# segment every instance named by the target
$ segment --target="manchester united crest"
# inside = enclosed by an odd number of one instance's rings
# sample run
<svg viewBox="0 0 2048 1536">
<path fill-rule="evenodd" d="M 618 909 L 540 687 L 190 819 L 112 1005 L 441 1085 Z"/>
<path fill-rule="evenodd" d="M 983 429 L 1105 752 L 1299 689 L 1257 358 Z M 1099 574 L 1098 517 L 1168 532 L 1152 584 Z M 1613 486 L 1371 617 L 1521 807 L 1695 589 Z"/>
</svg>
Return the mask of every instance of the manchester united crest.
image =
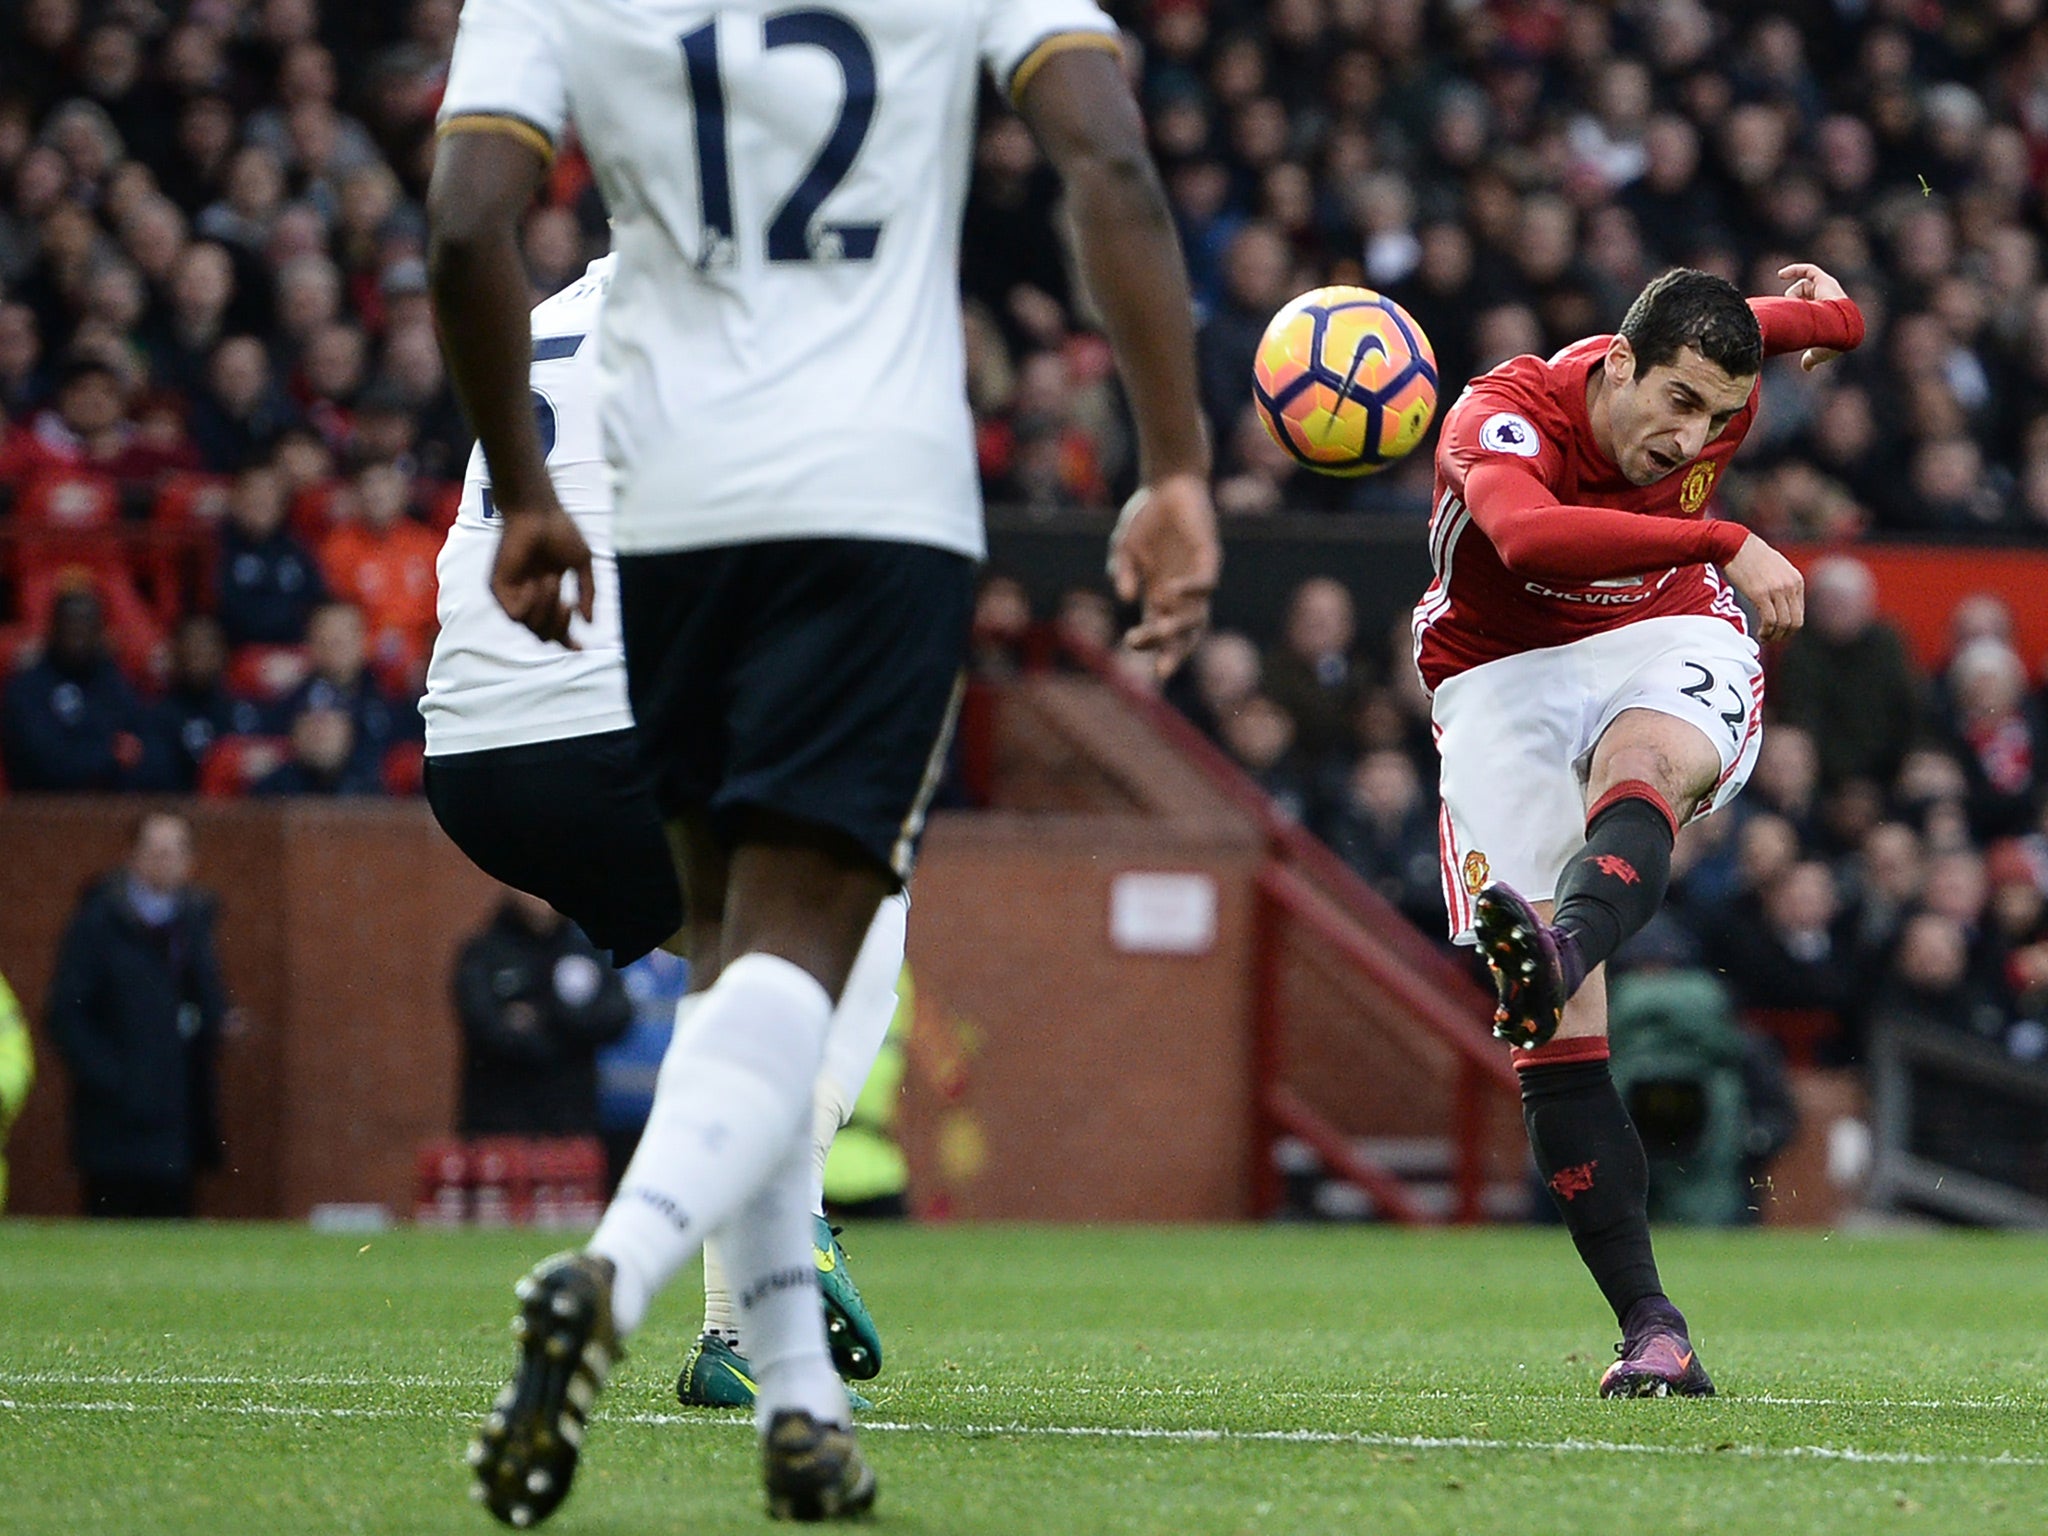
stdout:
<svg viewBox="0 0 2048 1536">
<path fill-rule="evenodd" d="M 1489 880 L 1490 868 L 1486 856 L 1481 852 L 1474 850 L 1465 855 L 1462 867 L 1463 879 L 1468 893 L 1476 896 Z"/>
<path fill-rule="evenodd" d="M 1681 486 L 1679 501 L 1681 511 L 1688 516 L 1699 514 L 1710 494 L 1717 475 L 1717 467 L 1713 462 L 1702 461 L 1694 463 L 1686 474 Z"/>
</svg>

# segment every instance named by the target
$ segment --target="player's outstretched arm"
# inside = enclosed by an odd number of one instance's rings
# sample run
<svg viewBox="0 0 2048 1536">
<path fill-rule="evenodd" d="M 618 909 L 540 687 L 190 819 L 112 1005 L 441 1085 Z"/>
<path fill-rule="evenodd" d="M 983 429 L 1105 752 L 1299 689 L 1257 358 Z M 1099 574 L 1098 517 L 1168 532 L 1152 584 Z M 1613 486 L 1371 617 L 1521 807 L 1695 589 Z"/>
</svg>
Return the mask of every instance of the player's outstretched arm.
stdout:
<svg viewBox="0 0 2048 1536">
<path fill-rule="evenodd" d="M 1763 331 L 1766 354 L 1771 356 L 1800 351 L 1802 368 L 1808 372 L 1860 345 L 1866 331 L 1862 314 L 1838 279 L 1812 263 L 1792 263 L 1780 269 L 1778 275 L 1790 282 L 1784 298 L 1759 298 L 1750 301 Z"/>
<path fill-rule="evenodd" d="M 530 402 L 530 295 L 517 241 L 517 222 L 539 188 L 547 167 L 543 154 L 523 138 L 490 131 L 462 131 L 459 118 L 440 143 L 428 195 L 430 291 L 454 388 L 482 445 L 504 527 L 491 589 L 507 613 L 543 639 L 573 645 L 568 633 L 572 608 L 562 599 L 562 574 L 573 571 L 578 580 L 578 610 L 589 620 L 594 596 L 588 547 L 555 496 Z"/>
<path fill-rule="evenodd" d="M 1141 622 L 1127 637 L 1130 644 L 1157 652 L 1159 675 L 1169 675 L 1195 646 L 1206 626 L 1221 559 L 1209 489 L 1210 453 L 1196 386 L 1192 300 L 1170 210 L 1148 154 L 1140 115 L 1116 60 L 1097 50 L 1075 50 L 1052 56 L 1028 81 L 1017 104 L 1065 184 L 1082 276 L 1103 318 L 1137 425 L 1141 488 L 1125 508 L 1112 539 L 1110 570 L 1122 599 L 1143 602 Z"/>
</svg>

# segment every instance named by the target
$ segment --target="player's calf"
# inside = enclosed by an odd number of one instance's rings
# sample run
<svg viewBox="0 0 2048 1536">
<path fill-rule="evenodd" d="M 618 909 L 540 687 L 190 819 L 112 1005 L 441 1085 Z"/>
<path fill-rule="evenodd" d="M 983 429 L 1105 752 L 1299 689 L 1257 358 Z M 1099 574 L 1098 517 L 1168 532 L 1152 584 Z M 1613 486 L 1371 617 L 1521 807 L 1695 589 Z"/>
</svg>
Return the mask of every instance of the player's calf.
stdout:
<svg viewBox="0 0 2048 1536">
<path fill-rule="evenodd" d="M 1664 794 L 1644 780 L 1627 780 L 1613 786 L 1592 805 L 1587 819 L 1587 841 L 1568 866 L 1557 887 L 1553 924 L 1570 992 L 1576 991 L 1586 974 L 1607 960 L 1657 912 L 1667 891 L 1678 820 Z"/>
<path fill-rule="evenodd" d="M 1607 1042 L 1602 1036 L 1555 1041 L 1543 1049 L 1516 1052 L 1525 1123 L 1538 1171 L 1582 1259 L 1618 1319 L 1625 1322 L 1641 1302 L 1665 1299 L 1652 1247 L 1647 1209 L 1648 1166 L 1641 1142 L 1609 1072 Z"/>
</svg>

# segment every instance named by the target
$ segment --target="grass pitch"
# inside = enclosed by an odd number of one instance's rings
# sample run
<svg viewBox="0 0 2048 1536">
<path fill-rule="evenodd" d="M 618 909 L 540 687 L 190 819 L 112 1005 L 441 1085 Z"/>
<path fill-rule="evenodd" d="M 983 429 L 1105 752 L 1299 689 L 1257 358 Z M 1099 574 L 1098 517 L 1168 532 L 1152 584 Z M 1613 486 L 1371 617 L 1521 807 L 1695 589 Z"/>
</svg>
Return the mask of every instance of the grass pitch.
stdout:
<svg viewBox="0 0 2048 1536">
<path fill-rule="evenodd" d="M 2048 1531 L 2048 1243 L 1990 1237 L 1663 1236 L 1662 1265 L 1724 1396 L 1711 1402 L 1595 1400 L 1613 1329 L 1561 1232 L 1401 1233 L 1369 1229 L 856 1229 L 848 1234 L 856 1273 L 882 1324 L 889 1354 L 865 1440 L 883 1482 L 878 1525 L 896 1533 L 1223 1536 L 1358 1532 L 1464 1536 L 1635 1533 L 2026 1533 Z M 462 1448 L 509 1366 L 510 1282 L 550 1245 L 545 1235 L 397 1233 L 345 1238 L 280 1227 L 112 1228 L 0 1225 L 0 1529 L 18 1536 L 340 1532 L 486 1534 L 499 1528 L 468 1502 Z M 678 1410 L 672 1378 L 698 1318 L 694 1274 L 663 1299 L 601 1403 L 576 1491 L 548 1529 L 574 1533 L 762 1532 L 752 1439 L 737 1416 Z"/>
</svg>

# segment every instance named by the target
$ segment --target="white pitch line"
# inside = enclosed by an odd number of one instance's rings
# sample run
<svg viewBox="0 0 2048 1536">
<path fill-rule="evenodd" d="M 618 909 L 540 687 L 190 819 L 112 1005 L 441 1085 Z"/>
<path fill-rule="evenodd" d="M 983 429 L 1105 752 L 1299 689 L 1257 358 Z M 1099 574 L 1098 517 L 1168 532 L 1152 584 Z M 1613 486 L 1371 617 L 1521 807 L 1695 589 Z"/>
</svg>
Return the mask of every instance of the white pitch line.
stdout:
<svg viewBox="0 0 2048 1536">
<path fill-rule="evenodd" d="M 1963 1410 L 2002 1411 L 2037 1411 L 2040 1401 L 2013 1396 L 1999 1398 L 1919 1399 L 1837 1399 L 1743 1392 L 1722 1395 L 1724 1400 L 1747 1405 L 1782 1407 L 1940 1411 Z M 1140 1385 L 1035 1387 L 947 1384 L 948 1393 L 1067 1399 L 1080 1398 L 1155 1398 L 1177 1401 L 1208 1401 L 1224 1395 L 1243 1396 L 1238 1386 L 1210 1391 L 1184 1386 Z M 1500 1394 L 1476 1390 L 1382 1388 L 1360 1389 L 1257 1388 L 1255 1395 L 1263 1401 L 1334 1402 L 1399 1402 L 1403 1401 L 1492 1402 L 1500 1400 Z M 1583 1394 L 1528 1392 L 1513 1397 L 1515 1403 L 1571 1405 L 1585 1401 Z"/>
<path fill-rule="evenodd" d="M 0 1389 L 11 1386 L 228 1387 L 267 1390 L 307 1388 L 409 1389 L 475 1392 L 484 1384 L 473 1378 L 320 1374 L 281 1376 L 214 1374 L 177 1375 L 95 1374 L 44 1371 L 0 1374 Z M 2040 1401 L 2018 1397 L 1931 1399 L 1842 1399 L 1744 1392 L 1722 1396 L 1725 1403 L 1771 1407 L 1927 1411 L 2037 1411 Z M 947 1382 L 943 1389 L 950 1395 L 993 1395 L 1049 1400 L 1146 1398 L 1193 1403 L 1216 1400 L 1226 1392 L 1185 1386 L 1131 1384 L 992 1387 L 988 1384 Z M 1498 1395 L 1477 1390 L 1384 1388 L 1358 1389 L 1263 1388 L 1254 1394 L 1264 1401 L 1309 1403 L 1433 1401 L 1454 1402 L 1497 1401 Z M 1572 1405 L 1583 1399 L 1564 1393 L 1529 1393 L 1516 1396 L 1517 1403 Z"/>
<path fill-rule="evenodd" d="M 1573 1438 L 1552 1441 L 1293 1429 L 1268 1430 L 1007 1424 L 959 1425 L 864 1419 L 857 1426 L 864 1432 L 917 1434 L 974 1438 L 1047 1438 L 1125 1440 L 1193 1444 L 1303 1444 L 1414 1451 L 1487 1452 L 1552 1455 L 1588 1454 L 1810 1461 L 1934 1467 L 2048 1468 L 2048 1457 L 1934 1454 L 1811 1445 L 1783 1447 L 1747 1444 L 1683 1446 Z M 206 1413 L 240 1416 L 322 1419 L 418 1419 L 444 1416 L 394 1408 L 261 1404 L 140 1404 L 129 1402 L 25 1402 L 0 1397 L 0 1410 L 24 1413 Z M 599 1421 L 639 1426 L 750 1429 L 748 1418 L 642 1412 L 598 1415 Z"/>
<path fill-rule="evenodd" d="M 211 1374 L 141 1374 L 127 1373 L 91 1374 L 45 1371 L 0 1374 L 0 1387 L 33 1385 L 78 1387 L 93 1386 L 155 1387 L 217 1386 L 271 1389 L 313 1387 L 336 1388 L 378 1388 L 474 1390 L 480 1385 L 477 1379 L 416 1376 L 370 1376 L 317 1374 L 285 1376 Z"/>
</svg>

